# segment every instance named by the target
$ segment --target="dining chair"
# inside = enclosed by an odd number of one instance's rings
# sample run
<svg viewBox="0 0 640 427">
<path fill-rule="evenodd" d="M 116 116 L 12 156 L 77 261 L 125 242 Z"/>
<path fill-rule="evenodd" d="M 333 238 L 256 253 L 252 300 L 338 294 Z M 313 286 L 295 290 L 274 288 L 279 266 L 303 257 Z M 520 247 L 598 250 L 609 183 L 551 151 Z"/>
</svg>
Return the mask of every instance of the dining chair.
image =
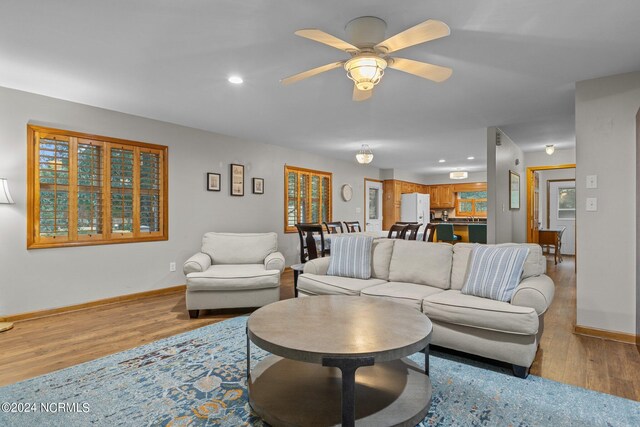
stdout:
<svg viewBox="0 0 640 427">
<path fill-rule="evenodd" d="M 362 230 L 359 221 L 344 221 L 348 233 L 357 232 L 362 232 Z"/>
<path fill-rule="evenodd" d="M 423 234 L 423 241 L 428 242 L 434 242 L 434 238 L 436 226 L 436 224 L 430 223 L 428 223 Z"/>
<path fill-rule="evenodd" d="M 461 240 L 461 236 L 454 234 L 454 228 L 452 224 L 437 224 L 436 229 L 437 240 L 446 242 L 453 243 L 457 242 Z"/>
<path fill-rule="evenodd" d="M 422 225 L 423 224 L 415 223 L 406 223 L 404 229 L 401 234 L 401 239 L 412 240 L 417 240 L 417 235 L 419 230 Z M 403 224 L 399 224 L 397 225 L 401 225 Z"/>
<path fill-rule="evenodd" d="M 300 223 L 295 225 L 298 231 L 300 242 L 300 260 L 302 264 L 308 261 L 319 257 L 323 257 L 328 254 L 328 250 L 325 249 L 325 240 L 322 224 Z M 316 239 L 315 235 L 319 236 L 318 240 Z"/>
<path fill-rule="evenodd" d="M 328 234 L 338 234 L 339 229 L 339 233 L 344 233 L 344 230 L 341 222 L 337 221 L 338 222 L 323 222 L 323 223 L 326 228 Z"/>
<path fill-rule="evenodd" d="M 470 243 L 476 243 L 487 244 L 487 224 L 468 224 L 468 237 Z"/>
<path fill-rule="evenodd" d="M 389 232 L 387 238 L 392 239 L 402 239 L 404 238 L 403 233 L 407 225 L 397 224 L 395 224 L 390 227 Z"/>
<path fill-rule="evenodd" d="M 558 246 L 557 244 L 558 252 L 557 250 L 558 254 L 557 253 L 558 258 L 557 258 L 559 263 L 563 261 L 562 254 L 562 239 L 564 232 L 566 228 L 567 227 L 563 226 L 559 228 L 558 237 Z"/>
</svg>

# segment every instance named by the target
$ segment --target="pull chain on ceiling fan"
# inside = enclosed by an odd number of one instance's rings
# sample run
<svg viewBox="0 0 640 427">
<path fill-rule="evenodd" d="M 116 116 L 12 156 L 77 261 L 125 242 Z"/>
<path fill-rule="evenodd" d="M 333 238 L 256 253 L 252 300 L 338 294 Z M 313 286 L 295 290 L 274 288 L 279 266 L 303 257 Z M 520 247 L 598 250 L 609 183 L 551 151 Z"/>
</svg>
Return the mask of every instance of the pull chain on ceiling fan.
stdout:
<svg viewBox="0 0 640 427">
<path fill-rule="evenodd" d="M 451 68 L 408 59 L 388 56 L 392 53 L 419 44 L 445 37 L 450 34 L 450 28 L 444 23 L 437 20 L 428 20 L 384 40 L 386 24 L 383 20 L 375 17 L 361 17 L 353 20 L 347 24 L 346 31 L 352 43 L 347 42 L 318 29 L 302 29 L 295 32 L 296 35 L 339 49 L 351 55 L 350 59 L 328 64 L 282 79 L 280 83 L 287 85 L 342 66 L 354 83 L 353 100 L 358 101 L 366 100 L 372 96 L 374 86 L 380 82 L 387 68 L 401 71 L 436 82 L 442 82 L 448 79 L 452 73 Z"/>
</svg>

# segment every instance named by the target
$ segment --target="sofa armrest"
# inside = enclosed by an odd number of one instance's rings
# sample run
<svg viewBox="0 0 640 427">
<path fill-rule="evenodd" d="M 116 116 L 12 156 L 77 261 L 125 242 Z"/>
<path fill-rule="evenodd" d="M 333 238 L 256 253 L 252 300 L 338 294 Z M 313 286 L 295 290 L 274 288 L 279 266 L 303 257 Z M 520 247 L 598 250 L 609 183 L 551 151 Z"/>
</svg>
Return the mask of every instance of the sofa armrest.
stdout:
<svg viewBox="0 0 640 427">
<path fill-rule="evenodd" d="M 285 269 L 285 259 L 281 252 L 273 252 L 267 256 L 264 261 L 266 271 L 267 270 L 278 270 L 281 272 Z"/>
<path fill-rule="evenodd" d="M 321 275 L 326 275 L 328 270 L 330 261 L 330 257 L 322 257 L 312 260 L 308 261 L 305 263 L 303 272 L 312 274 Z"/>
<path fill-rule="evenodd" d="M 519 306 L 528 307 L 535 309 L 538 315 L 544 314 L 550 305 L 553 299 L 555 291 L 555 285 L 551 278 L 546 275 L 539 275 L 522 280 L 516 289 L 512 297 L 511 304 Z"/>
<path fill-rule="evenodd" d="M 183 265 L 183 271 L 185 275 L 195 272 L 202 272 L 208 269 L 211 265 L 212 261 L 209 255 L 202 253 L 197 253 L 189 258 Z"/>
</svg>

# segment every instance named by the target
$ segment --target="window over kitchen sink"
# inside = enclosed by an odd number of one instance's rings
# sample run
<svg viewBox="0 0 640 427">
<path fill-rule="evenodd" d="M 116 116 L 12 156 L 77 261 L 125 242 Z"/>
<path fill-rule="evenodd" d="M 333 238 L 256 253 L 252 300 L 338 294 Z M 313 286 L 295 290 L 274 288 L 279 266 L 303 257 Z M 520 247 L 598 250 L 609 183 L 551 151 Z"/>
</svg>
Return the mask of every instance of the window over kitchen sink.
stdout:
<svg viewBox="0 0 640 427">
<path fill-rule="evenodd" d="M 463 217 L 479 217 L 486 218 L 487 214 L 487 191 L 465 191 L 463 192 L 458 192 L 456 199 L 456 216 Z"/>
</svg>

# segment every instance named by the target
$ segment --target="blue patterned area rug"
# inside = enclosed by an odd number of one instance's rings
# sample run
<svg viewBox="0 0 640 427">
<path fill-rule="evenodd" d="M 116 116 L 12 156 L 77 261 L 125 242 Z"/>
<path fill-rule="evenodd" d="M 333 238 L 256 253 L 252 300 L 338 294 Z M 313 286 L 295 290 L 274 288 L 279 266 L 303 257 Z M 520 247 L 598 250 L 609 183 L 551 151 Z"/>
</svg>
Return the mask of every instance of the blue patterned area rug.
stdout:
<svg viewBox="0 0 640 427">
<path fill-rule="evenodd" d="M 0 388 L 0 426 L 152 426 L 261 426 L 265 425 L 249 408 L 245 384 L 245 331 L 246 317 L 239 317 L 19 383 Z M 436 353 L 431 356 L 431 377 L 434 390 L 431 410 L 420 426 L 640 426 L 640 403 L 531 376 L 525 380 L 512 377 L 509 372 L 457 357 Z M 254 346 L 252 358 L 254 363 L 267 354 Z M 424 356 L 417 354 L 411 357 L 419 364 L 423 364 Z M 4 411 L 21 409 L 22 413 Z M 14 403 L 10 408 L 3 402 Z"/>
</svg>

